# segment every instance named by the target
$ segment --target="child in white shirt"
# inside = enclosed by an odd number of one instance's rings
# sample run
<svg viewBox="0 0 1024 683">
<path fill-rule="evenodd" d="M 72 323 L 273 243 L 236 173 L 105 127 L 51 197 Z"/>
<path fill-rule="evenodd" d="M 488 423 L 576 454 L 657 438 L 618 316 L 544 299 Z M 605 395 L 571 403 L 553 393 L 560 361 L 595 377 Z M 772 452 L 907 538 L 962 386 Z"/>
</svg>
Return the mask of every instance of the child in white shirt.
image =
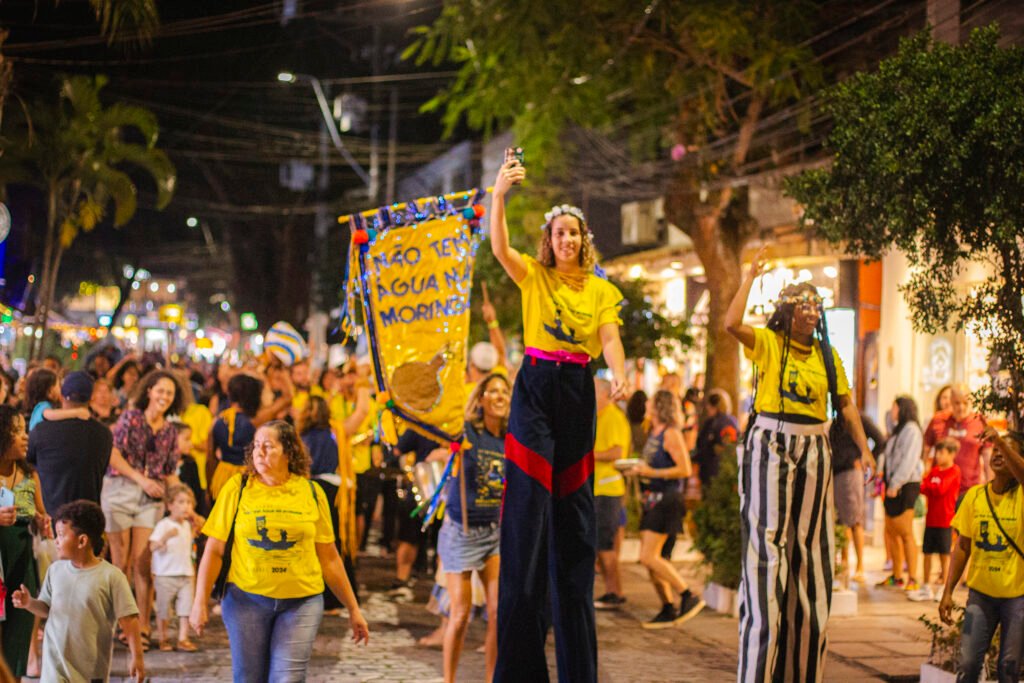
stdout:
<svg viewBox="0 0 1024 683">
<path fill-rule="evenodd" d="M 167 635 L 167 626 L 170 619 L 172 603 L 179 622 L 177 650 L 185 652 L 195 652 L 198 648 L 189 638 L 188 618 L 193 600 L 195 571 L 192 554 L 193 542 L 198 529 L 202 527 L 202 517 L 196 527 L 195 498 L 191 489 L 183 484 L 169 487 L 165 500 L 170 514 L 157 524 L 150 538 L 150 548 L 152 552 L 152 568 L 156 593 L 156 607 L 160 651 L 170 651 L 175 649 Z"/>
</svg>

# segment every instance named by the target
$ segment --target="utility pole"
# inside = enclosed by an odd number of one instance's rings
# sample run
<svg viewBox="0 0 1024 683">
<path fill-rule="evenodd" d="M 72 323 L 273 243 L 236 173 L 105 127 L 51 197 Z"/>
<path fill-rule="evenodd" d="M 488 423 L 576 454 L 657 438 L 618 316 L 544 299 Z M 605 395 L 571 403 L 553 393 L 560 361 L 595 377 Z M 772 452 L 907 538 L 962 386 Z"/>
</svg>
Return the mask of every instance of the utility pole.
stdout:
<svg viewBox="0 0 1024 683">
<path fill-rule="evenodd" d="M 372 88 L 371 104 L 370 155 L 370 171 L 369 198 L 372 203 L 377 204 L 379 197 L 379 176 L 380 170 L 379 149 L 379 113 L 377 107 L 379 103 L 379 88 L 375 79 Z M 381 31 L 379 22 L 375 21 L 373 25 L 373 35 L 371 59 L 371 68 L 372 74 L 375 78 L 380 75 L 380 45 Z"/>
<path fill-rule="evenodd" d="M 395 200 L 395 179 L 397 156 L 398 114 L 398 89 L 393 87 L 390 94 L 390 114 L 388 148 L 386 183 L 385 204 L 392 204 Z"/>
</svg>

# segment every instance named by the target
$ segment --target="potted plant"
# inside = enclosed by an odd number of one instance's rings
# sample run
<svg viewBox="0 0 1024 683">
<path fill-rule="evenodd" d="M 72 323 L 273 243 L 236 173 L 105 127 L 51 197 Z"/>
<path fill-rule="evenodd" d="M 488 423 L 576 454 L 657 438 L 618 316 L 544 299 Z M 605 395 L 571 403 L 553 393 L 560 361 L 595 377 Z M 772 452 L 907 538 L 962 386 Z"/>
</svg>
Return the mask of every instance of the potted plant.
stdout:
<svg viewBox="0 0 1024 683">
<path fill-rule="evenodd" d="M 721 447 L 719 472 L 704 492 L 704 499 L 701 505 L 693 511 L 693 520 L 697 530 L 695 546 L 704 556 L 705 563 L 710 566 L 710 581 L 705 589 L 704 600 L 716 611 L 737 615 L 739 606 L 736 591 L 739 587 L 743 546 L 742 540 L 738 483 L 737 448 L 734 444 Z"/>
<path fill-rule="evenodd" d="M 928 660 L 921 665 L 921 683 L 955 683 L 958 671 L 961 635 L 964 619 L 964 608 L 958 605 L 953 605 L 954 625 L 947 625 L 936 619 L 932 619 L 927 615 L 921 615 L 919 619 L 931 633 L 931 649 Z M 984 680 L 995 680 L 998 655 L 1000 634 L 998 629 L 986 654 L 983 670 Z"/>
</svg>

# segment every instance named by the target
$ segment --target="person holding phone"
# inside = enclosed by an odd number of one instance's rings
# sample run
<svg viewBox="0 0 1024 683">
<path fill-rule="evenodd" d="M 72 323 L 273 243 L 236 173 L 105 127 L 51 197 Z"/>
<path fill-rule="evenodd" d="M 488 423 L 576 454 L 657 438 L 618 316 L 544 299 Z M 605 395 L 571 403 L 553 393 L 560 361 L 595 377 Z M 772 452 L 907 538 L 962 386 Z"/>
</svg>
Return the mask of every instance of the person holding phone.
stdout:
<svg viewBox="0 0 1024 683">
<path fill-rule="evenodd" d="M 612 400 L 621 397 L 625 384 L 624 353 L 619 333 L 621 294 L 614 285 L 594 274 L 596 254 L 583 211 L 571 205 L 558 205 L 545 215 L 537 258 L 522 254 L 510 245 L 505 215 L 505 197 L 512 186 L 525 180 L 526 168 L 510 149 L 494 183 L 490 222 L 491 247 L 495 256 L 522 292 L 525 356 L 515 381 L 505 444 L 506 476 L 501 535 L 496 682 L 548 681 L 545 651 L 549 608 L 555 629 L 559 679 L 583 683 L 597 680 L 597 651 L 593 598 L 596 552 L 596 523 L 593 492 L 594 446 L 596 403 L 590 360 L 602 353 L 612 374 Z M 556 592 L 549 604 L 549 584 Z"/>
</svg>

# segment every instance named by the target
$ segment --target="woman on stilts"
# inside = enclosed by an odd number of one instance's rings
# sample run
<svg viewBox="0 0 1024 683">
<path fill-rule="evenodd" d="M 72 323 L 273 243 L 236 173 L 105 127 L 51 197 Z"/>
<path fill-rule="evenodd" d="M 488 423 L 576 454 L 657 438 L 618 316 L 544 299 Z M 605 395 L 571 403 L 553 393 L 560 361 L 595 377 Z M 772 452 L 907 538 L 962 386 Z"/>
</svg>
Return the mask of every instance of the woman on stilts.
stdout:
<svg viewBox="0 0 1024 683">
<path fill-rule="evenodd" d="M 609 282 L 593 274 L 595 253 L 583 213 L 577 207 L 558 205 L 547 214 L 537 259 L 521 254 L 510 246 L 505 216 L 505 194 L 525 178 L 525 167 L 507 156 L 494 184 L 490 223 L 492 252 L 521 290 L 524 321 L 525 356 L 514 385 L 506 444 L 506 483 L 501 525 L 498 618 L 498 656 L 494 679 L 495 683 L 543 683 L 549 680 L 544 649 L 549 622 L 554 621 L 558 675 L 561 682 L 588 683 L 597 681 L 597 652 L 593 601 L 596 531 L 593 495 L 593 448 L 595 429 L 595 396 L 590 361 L 601 352 L 612 373 L 612 399 L 619 398 L 625 386 L 624 353 L 619 334 L 621 293 Z M 549 582 L 554 591 L 549 601 Z"/>
<path fill-rule="evenodd" d="M 826 626 L 830 608 L 833 577 L 834 535 L 831 453 L 827 426 L 829 399 L 833 412 L 838 411 L 867 465 L 875 466 L 840 358 L 830 345 L 820 296 L 810 282 L 785 287 L 766 328 L 752 328 L 742 322 L 752 284 L 764 267 L 763 248 L 754 258 L 751 268 L 726 313 L 726 329 L 743 344 L 745 355 L 757 365 L 754 410 L 745 443 L 740 471 L 740 489 L 744 555 L 740 591 L 740 635 L 738 680 L 745 682 L 780 681 L 822 681 L 827 643 Z"/>
</svg>

